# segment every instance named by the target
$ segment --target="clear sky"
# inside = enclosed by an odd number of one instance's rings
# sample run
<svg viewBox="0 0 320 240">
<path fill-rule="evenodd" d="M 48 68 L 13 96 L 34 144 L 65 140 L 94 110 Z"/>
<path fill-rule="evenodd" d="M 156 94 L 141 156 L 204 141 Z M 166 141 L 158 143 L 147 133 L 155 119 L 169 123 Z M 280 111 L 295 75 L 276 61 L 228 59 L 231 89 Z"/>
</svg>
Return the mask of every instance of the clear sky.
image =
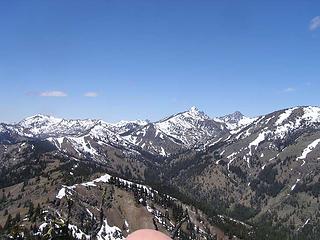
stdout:
<svg viewBox="0 0 320 240">
<path fill-rule="evenodd" d="M 98 118 L 111 122 L 123 119 L 146 119 L 155 120 L 189 108 L 194 105 L 211 116 L 217 116 L 238 110 L 249 116 L 253 116 L 296 105 L 319 105 L 320 93 L 320 1 L 282 0 L 256 1 L 156 0 L 67 0 L 2 0 L 0 4 L 0 82 L 1 86 L 0 103 L 0 122 L 18 121 L 24 117 L 40 113 L 69 118 Z"/>
</svg>

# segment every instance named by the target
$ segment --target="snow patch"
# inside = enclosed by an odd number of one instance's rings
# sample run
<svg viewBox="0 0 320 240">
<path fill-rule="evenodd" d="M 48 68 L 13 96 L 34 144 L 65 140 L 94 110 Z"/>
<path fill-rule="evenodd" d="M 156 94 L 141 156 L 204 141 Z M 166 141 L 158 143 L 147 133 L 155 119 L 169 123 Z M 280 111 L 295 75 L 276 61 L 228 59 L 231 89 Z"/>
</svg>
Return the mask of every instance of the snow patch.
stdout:
<svg viewBox="0 0 320 240">
<path fill-rule="evenodd" d="M 255 147 L 255 150 L 259 145 L 260 143 L 264 141 L 267 135 L 268 134 L 272 131 L 267 131 L 265 132 L 260 133 L 256 139 L 250 143 L 248 147 L 249 147 L 249 155 L 252 156 L 252 147 Z"/>
<path fill-rule="evenodd" d="M 304 149 L 300 157 L 297 158 L 297 160 L 301 160 L 306 159 L 307 155 L 314 150 L 319 143 L 320 143 L 320 139 L 316 139 L 318 140 L 315 140 Z"/>
<path fill-rule="evenodd" d="M 69 224 L 68 227 L 70 231 L 71 229 L 71 233 L 73 237 L 80 240 L 84 239 L 88 239 L 89 240 L 91 238 L 90 235 L 85 234 L 84 232 L 75 225 Z"/>
<path fill-rule="evenodd" d="M 295 184 L 291 187 L 291 190 L 292 192 L 295 188 L 297 184 L 297 183 L 301 181 L 301 179 L 297 179 Z"/>
<path fill-rule="evenodd" d="M 61 188 L 56 196 L 56 198 L 61 199 L 65 196 L 66 196 L 66 190 L 67 189 L 63 188 L 62 189 Z"/>
<path fill-rule="evenodd" d="M 122 234 L 122 232 L 119 228 L 115 226 L 111 227 L 108 223 L 106 219 L 103 222 L 103 224 L 96 237 L 97 237 L 97 240 L 120 240 L 125 239 Z"/>
<path fill-rule="evenodd" d="M 295 109 L 298 109 L 296 108 L 290 108 L 292 109 L 287 109 L 284 113 L 280 114 L 275 124 L 277 126 L 281 125 L 287 118 L 289 118 L 292 113 Z"/>
</svg>

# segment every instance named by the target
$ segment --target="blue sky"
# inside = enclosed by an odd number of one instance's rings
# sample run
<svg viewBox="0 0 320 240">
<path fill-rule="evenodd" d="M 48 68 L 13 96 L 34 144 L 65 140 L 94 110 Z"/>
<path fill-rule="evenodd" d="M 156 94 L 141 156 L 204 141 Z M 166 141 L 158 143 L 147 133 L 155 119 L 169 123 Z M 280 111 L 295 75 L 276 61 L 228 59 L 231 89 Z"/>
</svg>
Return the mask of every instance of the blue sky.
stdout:
<svg viewBox="0 0 320 240">
<path fill-rule="evenodd" d="M 192 1 L 114 0 L 69 0 L 39 0 L 0 1 L 0 79 L 1 89 L 0 100 L 1 122 L 18 121 L 24 117 L 39 113 L 69 118 L 98 118 L 113 122 L 123 119 L 148 119 L 155 120 L 176 112 L 185 110 L 195 105 L 211 116 L 217 116 L 238 110 L 249 116 L 253 116 L 296 105 L 319 105 L 320 73 L 320 1 Z"/>
</svg>

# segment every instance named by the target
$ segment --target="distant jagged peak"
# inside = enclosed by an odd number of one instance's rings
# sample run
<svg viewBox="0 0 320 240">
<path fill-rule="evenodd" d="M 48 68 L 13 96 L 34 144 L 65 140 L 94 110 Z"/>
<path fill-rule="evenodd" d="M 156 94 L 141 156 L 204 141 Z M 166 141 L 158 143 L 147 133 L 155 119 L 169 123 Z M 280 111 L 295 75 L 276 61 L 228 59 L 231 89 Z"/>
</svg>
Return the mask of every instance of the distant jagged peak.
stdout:
<svg viewBox="0 0 320 240">
<path fill-rule="evenodd" d="M 189 112 L 193 112 L 196 113 L 200 112 L 198 108 L 196 106 L 192 106 L 189 111 Z"/>
<path fill-rule="evenodd" d="M 230 114 L 224 115 L 226 116 L 218 117 L 222 120 L 226 122 L 230 122 L 234 123 L 238 122 L 245 117 L 240 111 L 236 111 Z"/>
<path fill-rule="evenodd" d="M 256 120 L 258 118 L 253 118 L 247 117 L 244 115 L 239 111 L 236 111 L 234 112 L 221 117 L 215 118 L 216 121 L 224 122 L 229 130 L 232 132 L 230 133 L 235 133 L 242 129 L 243 127 L 247 126 Z"/>
<path fill-rule="evenodd" d="M 209 119 L 209 116 L 205 114 L 206 113 L 200 110 L 196 106 L 192 106 L 189 110 L 183 113 L 183 114 L 187 114 L 186 113 L 192 117 L 196 119 L 202 119 L 200 120 Z"/>
</svg>

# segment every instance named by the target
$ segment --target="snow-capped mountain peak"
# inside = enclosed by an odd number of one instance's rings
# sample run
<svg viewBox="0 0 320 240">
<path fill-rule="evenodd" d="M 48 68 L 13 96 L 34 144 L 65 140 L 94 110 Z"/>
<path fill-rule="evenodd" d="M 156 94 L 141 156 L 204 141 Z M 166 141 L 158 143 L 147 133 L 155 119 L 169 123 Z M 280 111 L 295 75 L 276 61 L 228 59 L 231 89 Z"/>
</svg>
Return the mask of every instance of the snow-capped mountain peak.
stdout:
<svg viewBox="0 0 320 240">
<path fill-rule="evenodd" d="M 198 112 L 199 111 L 197 107 L 196 106 L 192 106 L 190 109 L 190 111 Z"/>
<path fill-rule="evenodd" d="M 240 111 L 236 111 L 233 113 L 229 114 L 219 118 L 223 120 L 226 122 L 232 123 L 236 123 L 238 122 L 245 117 Z"/>
<path fill-rule="evenodd" d="M 27 127 L 39 125 L 56 124 L 60 123 L 63 119 L 54 117 L 48 115 L 36 114 L 38 115 L 31 116 L 26 118 L 19 122 L 19 125 L 22 126 Z"/>
<path fill-rule="evenodd" d="M 185 112 L 185 114 L 186 114 L 193 118 L 197 120 L 200 120 L 209 119 L 209 118 L 204 112 L 199 110 L 197 107 L 193 106 L 194 107 L 191 107 L 189 111 Z"/>
<path fill-rule="evenodd" d="M 216 118 L 217 121 L 220 121 L 226 124 L 227 128 L 232 132 L 230 133 L 235 133 L 241 130 L 242 128 L 247 126 L 256 120 L 258 118 L 252 118 L 244 116 L 240 111 L 236 111 L 233 113 L 229 114 L 222 117 Z"/>
<path fill-rule="evenodd" d="M 208 116 L 203 112 L 199 110 L 195 107 L 193 107 L 188 111 L 184 112 L 174 115 L 155 124 L 156 128 L 163 132 L 167 135 L 173 138 L 177 139 L 188 146 L 191 146 L 197 143 L 201 140 L 204 140 L 210 137 L 217 135 L 222 132 L 221 124 L 215 121 Z"/>
</svg>

